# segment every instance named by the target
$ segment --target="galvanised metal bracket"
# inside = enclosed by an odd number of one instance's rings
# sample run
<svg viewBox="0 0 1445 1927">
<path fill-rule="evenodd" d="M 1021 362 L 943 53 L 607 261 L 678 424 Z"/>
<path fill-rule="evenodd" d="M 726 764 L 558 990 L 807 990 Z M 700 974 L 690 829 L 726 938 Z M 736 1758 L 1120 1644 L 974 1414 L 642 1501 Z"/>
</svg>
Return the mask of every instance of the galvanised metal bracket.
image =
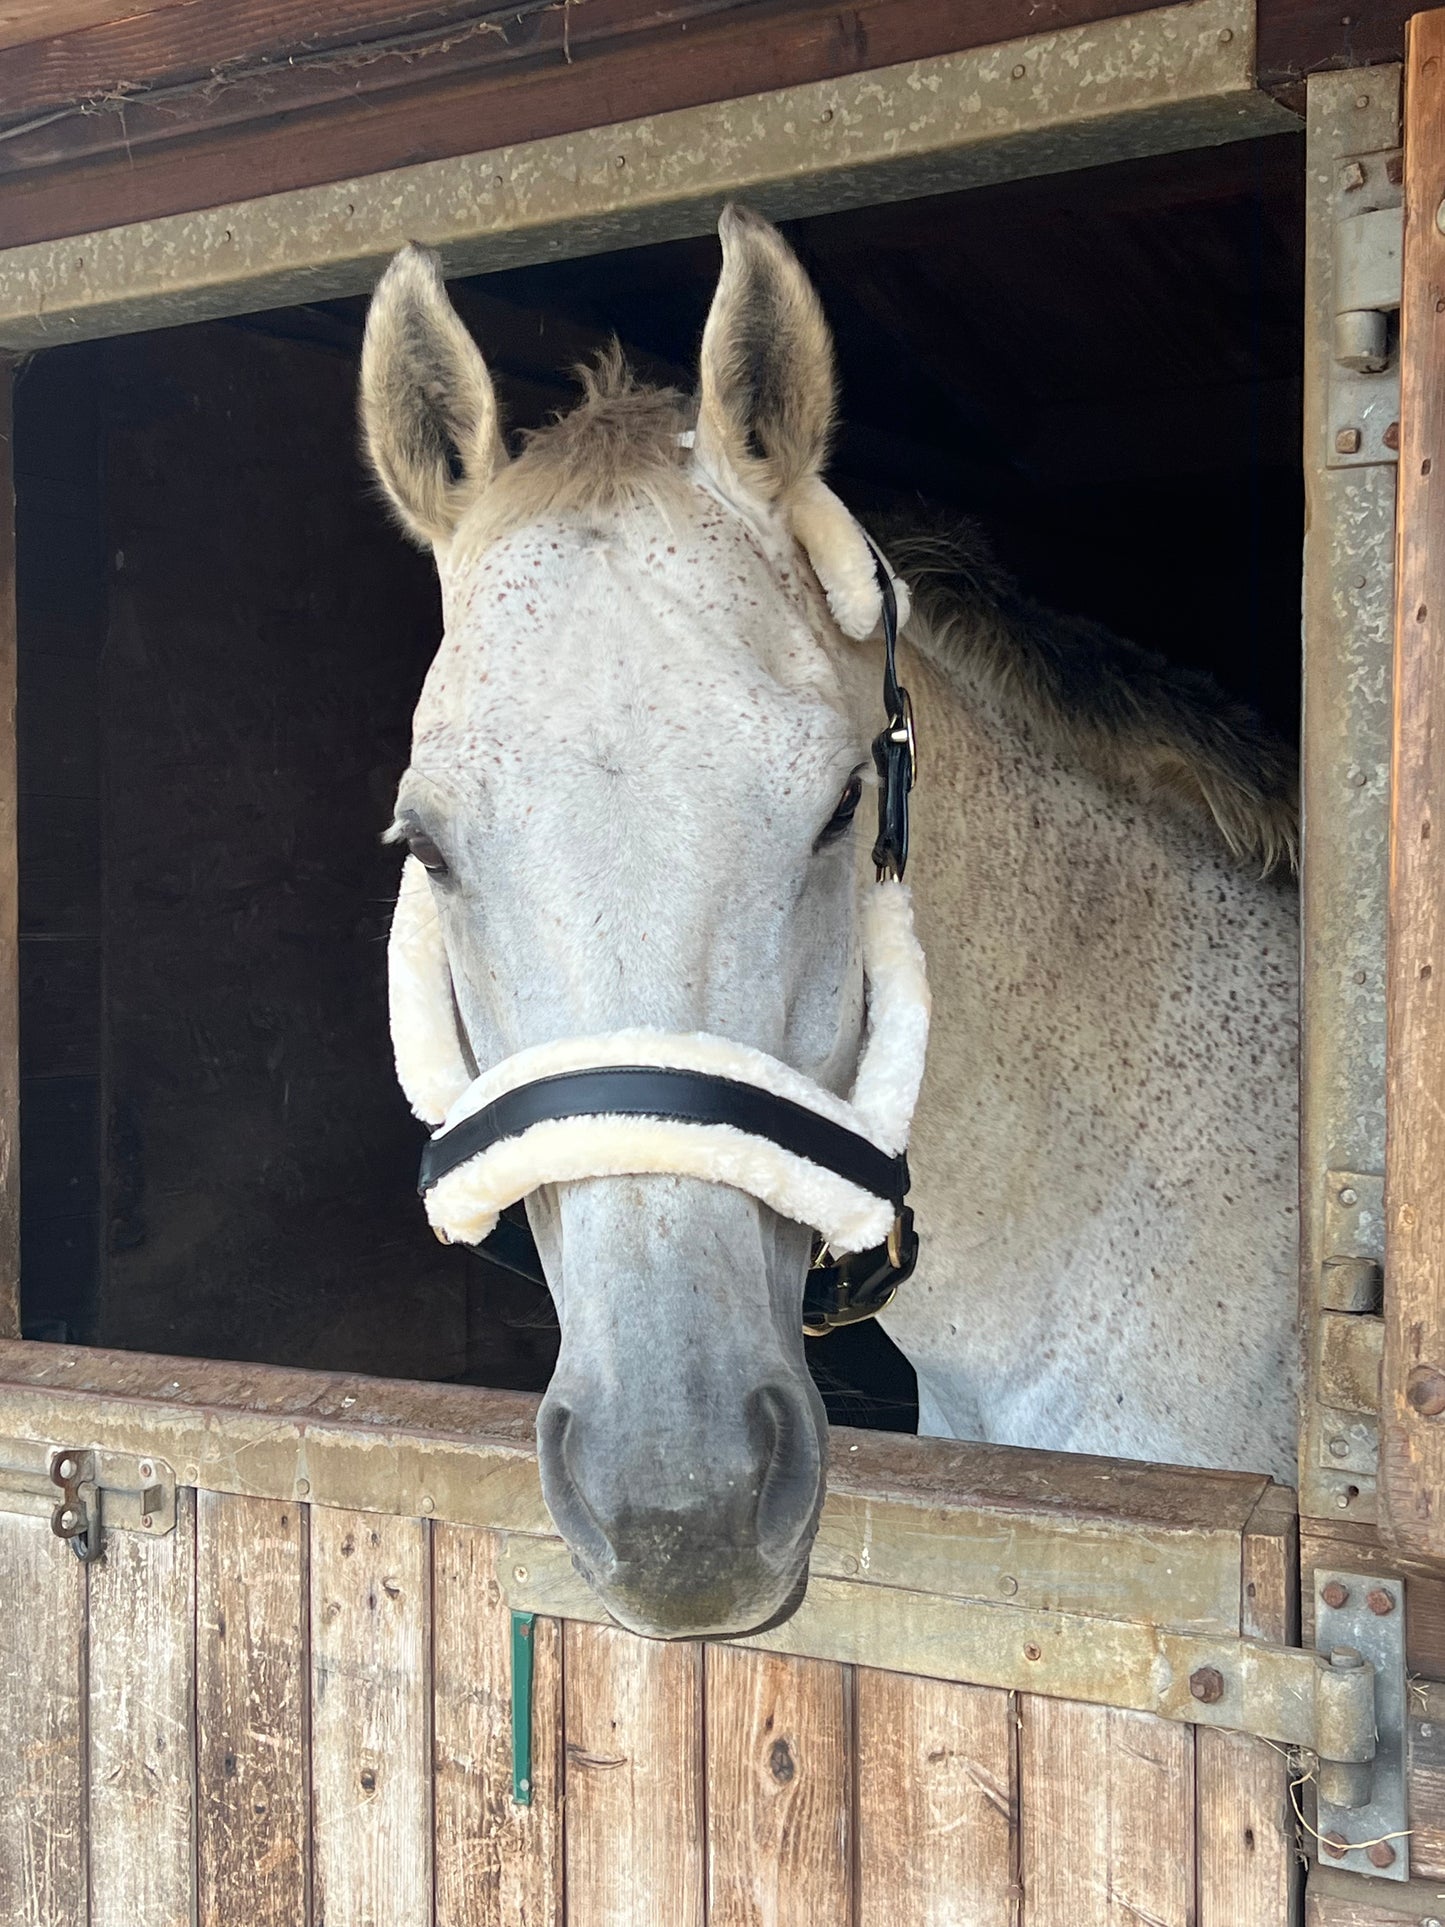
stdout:
<svg viewBox="0 0 1445 1927">
<path fill-rule="evenodd" d="M 512 1721 L 512 1799 L 517 1805 L 531 1806 L 533 1797 L 532 1766 L 532 1719 L 534 1636 L 534 1614 L 515 1610 L 511 1615 Z"/>
<path fill-rule="evenodd" d="M 1403 231 L 1401 154 L 1395 151 L 1348 156 L 1337 163 L 1335 182 L 1333 342 L 1329 380 L 1330 468 L 1397 461 L 1400 395 L 1398 339 Z"/>
<path fill-rule="evenodd" d="M 172 1469 L 161 1460 L 102 1450 L 61 1448 L 29 1441 L 0 1439 L 0 1511 L 47 1519 L 54 1534 L 68 1543 L 81 1562 L 91 1563 L 103 1556 L 106 1533 L 115 1530 L 134 1531 L 158 1537 L 173 1531 L 176 1519 L 176 1481 Z"/>
<path fill-rule="evenodd" d="M 1372 1676 L 1376 1741 L 1373 1760 L 1357 1764 L 1320 1758 L 1317 1781 L 1319 1852 L 1324 1863 L 1369 1876 L 1404 1881 L 1409 1877 L 1405 1760 L 1407 1717 L 1405 1650 L 1405 1601 L 1403 1580 L 1321 1570 L 1315 1574 L 1316 1647 L 1344 1677 L 1366 1672 Z"/>
</svg>

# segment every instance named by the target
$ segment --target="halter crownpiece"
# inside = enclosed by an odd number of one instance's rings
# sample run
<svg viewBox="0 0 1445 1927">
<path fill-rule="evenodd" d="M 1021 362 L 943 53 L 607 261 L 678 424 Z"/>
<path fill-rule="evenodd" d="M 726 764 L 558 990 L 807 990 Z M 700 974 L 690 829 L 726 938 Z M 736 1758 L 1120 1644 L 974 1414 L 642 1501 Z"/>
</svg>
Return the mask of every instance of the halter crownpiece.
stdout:
<svg viewBox="0 0 1445 1927">
<path fill-rule="evenodd" d="M 391 1025 L 400 1081 L 413 1108 L 435 1131 L 423 1154 L 419 1187 L 430 1221 L 443 1240 L 479 1246 L 495 1261 L 545 1283 L 530 1234 L 505 1212 L 543 1185 L 594 1177 L 665 1173 L 732 1185 L 815 1231 L 815 1258 L 805 1290 L 804 1328 L 815 1335 L 877 1314 L 914 1268 L 918 1245 L 908 1207 L 907 1138 L 923 1072 L 930 1009 L 926 977 L 903 876 L 908 850 L 908 799 L 916 763 L 911 708 L 896 671 L 897 604 L 890 574 L 874 550 L 885 639 L 885 727 L 872 746 L 879 777 L 879 831 L 873 854 L 878 881 L 863 891 L 861 927 L 868 1030 L 849 1100 L 768 1054 L 715 1035 L 633 1029 L 526 1049 L 477 1074 L 458 1016 L 450 969 L 426 870 L 407 858 L 389 945 Z"/>
</svg>

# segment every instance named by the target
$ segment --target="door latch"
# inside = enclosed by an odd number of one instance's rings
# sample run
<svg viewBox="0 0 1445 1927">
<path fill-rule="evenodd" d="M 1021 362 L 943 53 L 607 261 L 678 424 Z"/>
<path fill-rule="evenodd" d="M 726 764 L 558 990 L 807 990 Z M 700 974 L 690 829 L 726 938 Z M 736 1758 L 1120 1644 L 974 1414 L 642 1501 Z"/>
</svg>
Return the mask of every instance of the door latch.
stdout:
<svg viewBox="0 0 1445 1927">
<path fill-rule="evenodd" d="M 173 1470 L 160 1459 L 86 1448 L 60 1448 L 32 1441 L 0 1440 L 0 1511 L 46 1518 L 53 1533 L 70 1545 L 77 1558 L 88 1564 L 103 1556 L 107 1535 L 116 1529 L 160 1537 L 174 1529 L 176 1518 L 176 1484 Z"/>
</svg>

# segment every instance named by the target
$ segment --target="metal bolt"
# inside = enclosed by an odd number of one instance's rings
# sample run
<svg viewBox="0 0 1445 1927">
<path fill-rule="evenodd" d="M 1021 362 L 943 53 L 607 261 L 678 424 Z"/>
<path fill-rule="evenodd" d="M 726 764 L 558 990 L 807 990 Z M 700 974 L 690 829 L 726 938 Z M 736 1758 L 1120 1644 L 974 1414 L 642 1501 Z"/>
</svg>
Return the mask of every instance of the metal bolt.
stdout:
<svg viewBox="0 0 1445 1927">
<path fill-rule="evenodd" d="M 1366 172 L 1362 164 L 1357 160 L 1351 160 L 1343 167 L 1341 175 L 1341 185 L 1347 191 L 1354 191 L 1364 186 L 1366 179 Z"/>
<path fill-rule="evenodd" d="M 1366 1849 L 1367 1857 L 1373 1866 L 1383 1869 L 1394 1864 L 1397 1852 L 1387 1840 L 1377 1840 Z"/>
<path fill-rule="evenodd" d="M 1359 110 L 1365 110 L 1370 104 L 1370 95 L 1361 93 L 1355 97 L 1355 107 Z"/>
<path fill-rule="evenodd" d="M 1338 1194 L 1339 1202 L 1346 1207 L 1353 1207 L 1358 1202 L 1357 1193 L 1353 1187 L 1347 1186 L 1341 1188 Z"/>
<path fill-rule="evenodd" d="M 420 1507 L 423 1514 L 432 1514 L 435 1509 L 435 1501 L 428 1495 L 423 1495 L 420 1501 Z"/>
<path fill-rule="evenodd" d="M 1222 46 L 1226 46 L 1231 43 L 1233 36 L 1233 29 L 1225 28 L 1220 30 L 1217 37 L 1218 43 Z"/>
<path fill-rule="evenodd" d="M 1012 72 L 1012 79 L 1019 80 L 1025 77 L 1026 73 L 1026 67 L 1022 64 L 1018 64 L 1013 67 Z"/>
<path fill-rule="evenodd" d="M 1335 449 L 1338 454 L 1353 454 L 1359 452 L 1362 439 L 1360 429 L 1348 426 L 1337 431 L 1335 438 Z"/>
<path fill-rule="evenodd" d="M 1424 1417 L 1433 1418 L 1445 1413 L 1445 1371 L 1434 1365 L 1420 1365 L 1413 1368 L 1407 1377 L 1406 1398 L 1412 1409 Z"/>
<path fill-rule="evenodd" d="M 311 1488 L 309 1480 L 301 1478 L 296 1481 L 296 1491 L 298 1496 L 303 1498 L 309 1495 Z"/>
<path fill-rule="evenodd" d="M 626 167 L 627 163 L 625 155 L 618 155 L 615 160 L 615 164 L 618 169 L 622 169 Z"/>
<path fill-rule="evenodd" d="M 1385 447 L 1392 450 L 1398 450 L 1400 442 L 1400 426 L 1398 421 L 1393 421 L 1385 429 L 1382 439 Z"/>
<path fill-rule="evenodd" d="M 1331 1581 L 1321 1589 L 1321 1598 L 1324 1604 L 1333 1609 L 1339 1609 L 1346 1605 L 1349 1599 L 1349 1592 L 1347 1587 L 1339 1581 Z"/>
<path fill-rule="evenodd" d="M 1378 1616 L 1386 1616 L 1394 1611 L 1396 1602 L 1394 1595 L 1381 1586 L 1371 1590 L 1366 1597 L 1366 1603 L 1372 1613 Z"/>
<path fill-rule="evenodd" d="M 1019 1582 L 1013 1575 L 1005 1573 L 1001 1575 L 999 1584 L 1001 1592 L 1007 1596 L 1014 1596 L 1019 1591 Z"/>
<path fill-rule="evenodd" d="M 1042 1648 L 1037 1644 L 1031 1641 L 1023 1648 L 1025 1658 L 1031 1662 L 1037 1662 L 1042 1656 Z"/>
<path fill-rule="evenodd" d="M 834 117 L 834 109 L 830 108 L 824 108 L 819 116 L 820 122 L 827 124 L 832 121 Z"/>
<path fill-rule="evenodd" d="M 1350 786 L 1357 788 L 1364 788 L 1368 781 L 1368 775 L 1366 771 L 1357 768 L 1350 771 L 1348 779 Z"/>
<path fill-rule="evenodd" d="M 1217 1668 L 1210 1666 L 1197 1668 L 1190 1676 L 1189 1685 L 1191 1695 L 1203 1704 L 1216 1704 L 1223 1698 L 1225 1687 L 1223 1676 Z"/>
<path fill-rule="evenodd" d="M 493 183 L 494 188 L 501 188 L 504 184 L 504 179 L 502 175 L 497 174 L 493 176 Z"/>
<path fill-rule="evenodd" d="M 1348 1440 L 1341 1436 L 1334 1436 L 1328 1442 L 1328 1450 L 1332 1456 L 1343 1459 L 1349 1455 L 1350 1448 Z"/>
<path fill-rule="evenodd" d="M 1342 1858 L 1349 1850 L 1349 1844 L 1340 1833 L 1335 1832 L 1321 1837 L 1320 1844 L 1323 1852 L 1335 1859 Z"/>
</svg>

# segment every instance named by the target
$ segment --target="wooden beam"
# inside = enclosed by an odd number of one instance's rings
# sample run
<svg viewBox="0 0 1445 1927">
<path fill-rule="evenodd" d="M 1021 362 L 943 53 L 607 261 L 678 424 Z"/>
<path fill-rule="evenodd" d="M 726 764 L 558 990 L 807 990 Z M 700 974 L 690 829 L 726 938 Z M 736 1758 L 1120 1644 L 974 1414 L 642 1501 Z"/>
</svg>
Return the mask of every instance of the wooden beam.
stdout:
<svg viewBox="0 0 1445 1927">
<path fill-rule="evenodd" d="M 33 49 L 0 58 L 0 91 L 9 124 L 0 129 L 0 246 L 12 246 L 204 208 L 766 91 L 806 84 L 1161 8 L 1166 0 L 1123 8 L 1115 0 L 858 0 L 843 14 L 831 0 L 756 0 L 715 10 L 715 0 L 679 0 L 660 14 L 637 0 L 587 0 L 586 7 L 554 7 L 525 16 L 520 26 L 454 41 L 426 56 L 417 79 L 418 54 L 371 57 L 364 47 L 327 49 L 327 64 L 268 57 L 256 71 L 200 76 L 193 90 L 146 105 L 144 59 L 128 72 L 124 111 L 99 111 L 89 98 L 58 120 L 49 81 L 34 95 Z M 90 73 L 123 73 L 125 48 L 116 43 Z M 205 36 L 191 57 L 204 58 Z M 65 57 L 82 71 L 74 48 Z"/>
<path fill-rule="evenodd" d="M 1445 507 L 1438 495 L 1445 478 L 1445 238 L 1435 216 L 1445 194 L 1445 120 L 1439 109 L 1445 74 L 1445 9 L 1417 15 L 1410 25 L 1405 102 L 1405 232 L 1390 854 L 1386 1092 L 1386 1275 L 1380 1469 L 1381 1519 L 1391 1543 L 1416 1555 L 1445 1560 L 1445 1095 L 1445 569 Z"/>
<path fill-rule="evenodd" d="M 16 731 L 17 623 L 13 414 L 14 361 L 0 355 L 0 1337 L 20 1335 L 19 993 L 17 784 Z"/>
<path fill-rule="evenodd" d="M 0 0 L 0 48 L 73 33 L 137 15 L 142 9 L 123 0 Z M 182 0 L 150 0 L 144 10 L 147 14 L 179 5 Z"/>
</svg>

